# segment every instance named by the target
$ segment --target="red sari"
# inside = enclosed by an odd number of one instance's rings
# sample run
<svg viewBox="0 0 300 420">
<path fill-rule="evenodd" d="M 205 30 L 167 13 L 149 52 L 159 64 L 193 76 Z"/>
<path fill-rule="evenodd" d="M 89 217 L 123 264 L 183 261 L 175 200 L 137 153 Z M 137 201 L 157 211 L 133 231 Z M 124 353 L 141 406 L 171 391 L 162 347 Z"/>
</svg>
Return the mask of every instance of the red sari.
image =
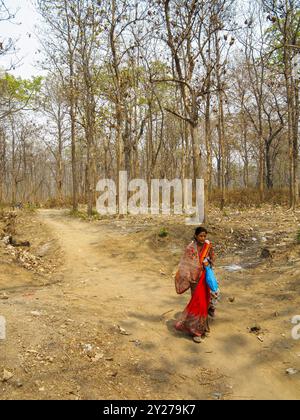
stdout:
<svg viewBox="0 0 300 420">
<path fill-rule="evenodd" d="M 177 293 L 183 293 L 184 288 L 180 286 L 184 283 L 187 284 L 186 274 L 190 272 L 189 279 L 189 288 L 191 288 L 192 293 L 192 297 L 184 311 L 180 319 L 175 326 L 176 329 L 190 334 L 193 336 L 204 336 L 207 331 L 209 333 L 208 316 L 211 300 L 210 288 L 207 286 L 205 277 L 206 275 L 203 265 L 203 261 L 208 255 L 213 253 L 211 245 L 207 240 L 203 246 L 199 255 L 197 245 L 195 248 L 195 243 L 189 246 L 181 262 L 176 278 L 176 287 Z M 195 251 L 196 253 L 198 273 L 198 283 L 192 280 L 195 275 Z"/>
</svg>

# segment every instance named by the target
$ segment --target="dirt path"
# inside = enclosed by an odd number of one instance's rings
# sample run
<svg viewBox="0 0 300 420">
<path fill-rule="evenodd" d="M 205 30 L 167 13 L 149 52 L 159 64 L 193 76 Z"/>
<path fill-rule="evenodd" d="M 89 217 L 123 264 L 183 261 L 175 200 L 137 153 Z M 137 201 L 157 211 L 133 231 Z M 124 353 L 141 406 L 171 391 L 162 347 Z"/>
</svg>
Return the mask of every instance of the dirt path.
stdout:
<svg viewBox="0 0 300 420">
<path fill-rule="evenodd" d="M 288 324 L 289 314 L 284 314 L 283 318 L 272 318 L 275 308 L 270 296 L 272 288 L 271 283 L 260 291 L 257 286 L 259 271 L 230 275 L 219 269 L 218 274 L 223 280 L 223 298 L 218 310 L 218 317 L 213 323 L 211 337 L 199 346 L 173 331 L 173 321 L 186 303 L 188 296 L 179 297 L 175 295 L 172 279 L 159 275 L 161 264 L 146 246 L 136 249 L 122 230 L 108 225 L 87 223 L 66 217 L 61 211 L 40 211 L 40 219 L 57 235 L 65 255 L 65 262 L 62 268 L 63 278 L 60 290 L 65 299 L 63 303 L 74 317 L 81 318 L 83 322 L 90 317 L 96 318 L 108 329 L 118 324 L 131 335 L 118 335 L 122 351 L 119 355 L 121 364 L 125 364 L 133 348 L 137 353 L 140 368 L 148 373 L 157 384 L 161 398 L 199 399 L 204 398 L 253 399 L 287 399 L 300 397 L 300 386 L 299 377 L 288 377 L 285 373 L 286 369 L 295 365 L 300 351 L 299 344 L 287 337 L 291 328 Z M 263 343 L 246 329 L 254 323 L 263 321 L 265 331 Z M 58 293 L 56 288 L 41 294 L 40 299 L 51 299 L 51 293 Z M 228 303 L 228 296 L 236 297 L 235 303 Z M 227 261 L 218 261 L 222 266 Z"/>
</svg>

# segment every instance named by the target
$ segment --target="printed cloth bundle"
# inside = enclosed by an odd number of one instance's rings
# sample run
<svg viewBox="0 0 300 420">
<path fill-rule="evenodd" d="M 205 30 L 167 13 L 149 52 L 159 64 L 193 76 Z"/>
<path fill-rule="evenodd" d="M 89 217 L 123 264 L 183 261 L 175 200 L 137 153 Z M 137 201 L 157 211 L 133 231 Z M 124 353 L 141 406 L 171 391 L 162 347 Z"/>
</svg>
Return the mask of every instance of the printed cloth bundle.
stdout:
<svg viewBox="0 0 300 420">
<path fill-rule="evenodd" d="M 213 270 L 210 265 L 208 267 L 207 265 L 205 269 L 206 271 L 206 282 L 208 286 L 213 293 L 218 293 L 219 289 L 218 281 L 217 280 Z"/>
<path fill-rule="evenodd" d="M 205 241 L 199 257 L 197 246 L 197 244 L 194 240 L 186 249 L 184 254 L 181 259 L 178 270 L 176 274 L 175 281 L 176 293 L 181 294 L 188 290 L 192 284 L 198 283 L 205 266 L 205 275 L 207 284 L 212 292 L 213 293 L 217 293 L 219 288 L 217 280 L 213 271 L 211 267 L 211 260 L 213 255 L 213 251 L 211 243 L 209 241 Z"/>
</svg>

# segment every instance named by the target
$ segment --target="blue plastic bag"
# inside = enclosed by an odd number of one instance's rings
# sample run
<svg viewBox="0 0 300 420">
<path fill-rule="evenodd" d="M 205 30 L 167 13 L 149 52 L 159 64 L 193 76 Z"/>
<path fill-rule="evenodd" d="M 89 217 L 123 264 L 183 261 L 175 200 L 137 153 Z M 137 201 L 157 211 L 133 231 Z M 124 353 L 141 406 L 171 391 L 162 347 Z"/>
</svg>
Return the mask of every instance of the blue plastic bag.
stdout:
<svg viewBox="0 0 300 420">
<path fill-rule="evenodd" d="M 218 282 L 215 276 L 214 272 L 210 266 L 207 266 L 206 269 L 206 282 L 212 292 L 215 293 L 219 290 Z"/>
</svg>

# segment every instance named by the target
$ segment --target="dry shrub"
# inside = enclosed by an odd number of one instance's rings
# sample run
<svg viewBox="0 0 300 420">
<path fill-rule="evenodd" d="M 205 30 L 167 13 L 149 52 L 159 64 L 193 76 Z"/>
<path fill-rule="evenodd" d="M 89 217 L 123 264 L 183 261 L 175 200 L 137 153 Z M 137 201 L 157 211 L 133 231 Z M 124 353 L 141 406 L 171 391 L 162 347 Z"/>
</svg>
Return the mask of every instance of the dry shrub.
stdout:
<svg viewBox="0 0 300 420">
<path fill-rule="evenodd" d="M 254 188 L 250 188 L 248 189 L 244 189 L 230 190 L 226 192 L 226 205 L 229 206 L 241 208 L 246 207 L 259 207 L 263 204 L 281 205 L 284 206 L 288 205 L 289 201 L 289 192 L 287 189 L 269 190 L 265 191 L 263 201 L 261 201 L 260 194 L 259 190 Z M 210 203 L 214 205 L 219 206 L 221 202 L 222 194 L 220 190 L 214 190 L 211 196 Z"/>
<path fill-rule="evenodd" d="M 72 197 L 68 198 L 61 199 L 53 197 L 49 199 L 43 204 L 44 209 L 45 208 L 51 209 L 60 208 L 67 208 L 72 207 Z"/>
<path fill-rule="evenodd" d="M 70 195 L 70 197 L 65 197 L 61 199 L 57 197 L 53 197 L 49 198 L 46 202 L 43 203 L 43 207 L 48 209 L 63 208 L 63 209 L 72 208 L 73 204 L 73 199 Z M 78 205 L 86 205 L 86 201 L 84 197 L 79 196 L 78 201 Z"/>
</svg>

